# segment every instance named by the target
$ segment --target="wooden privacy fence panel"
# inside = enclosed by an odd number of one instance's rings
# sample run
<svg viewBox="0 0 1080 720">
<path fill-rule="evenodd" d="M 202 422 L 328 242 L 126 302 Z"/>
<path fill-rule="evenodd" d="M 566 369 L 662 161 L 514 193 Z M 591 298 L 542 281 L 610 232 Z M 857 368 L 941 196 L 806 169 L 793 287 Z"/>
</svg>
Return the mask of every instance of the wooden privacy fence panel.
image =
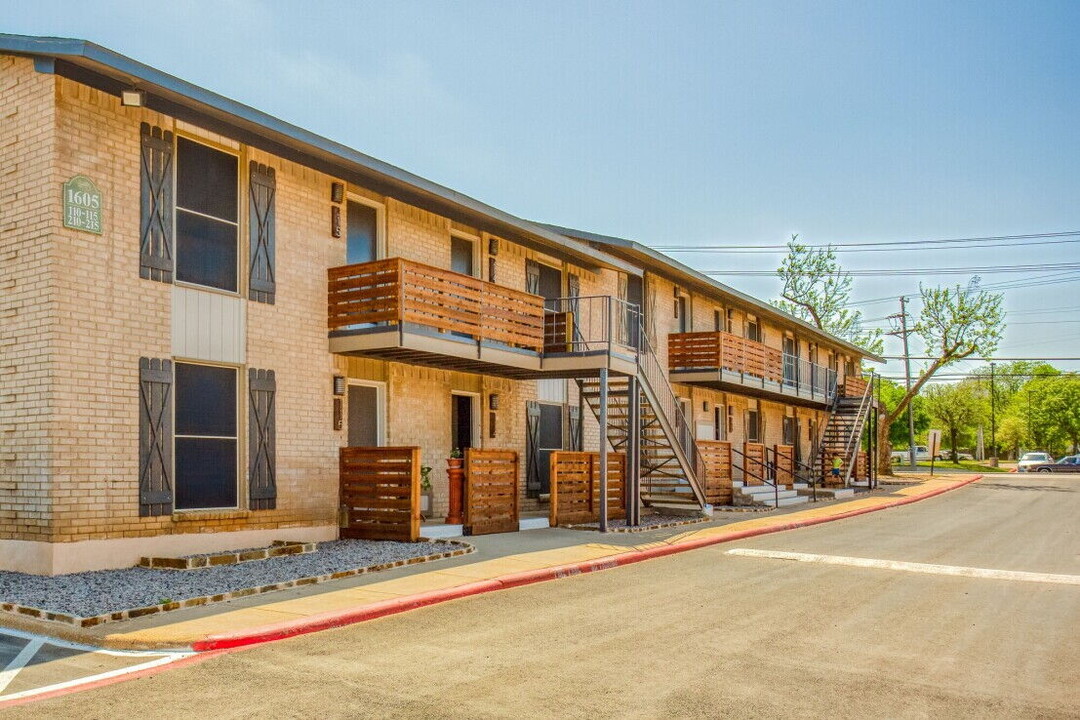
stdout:
<svg viewBox="0 0 1080 720">
<path fill-rule="evenodd" d="M 348 538 L 383 540 L 416 541 L 420 533 L 420 466 L 419 447 L 342 447 L 339 457 L 341 500 L 346 512 L 346 526 L 341 529 L 341 537 Z"/>
<path fill-rule="evenodd" d="M 746 374 L 778 382 L 783 381 L 783 353 L 764 344 L 724 332 L 702 332 L 698 333 L 677 333 L 669 335 L 669 370 L 698 368 L 717 369 Z"/>
<path fill-rule="evenodd" d="M 597 522 L 600 517 L 600 452 L 556 451 L 550 455 L 550 500 L 549 523 L 553 526 Z M 626 455 L 621 453 L 608 453 L 608 519 L 625 519 L 627 498 L 626 485 Z"/>
<path fill-rule="evenodd" d="M 731 443 L 726 441 L 710 441 L 698 440 L 697 444 L 705 467 L 705 493 L 707 501 L 713 505 L 729 505 L 733 503 L 732 473 L 732 460 Z"/>
<path fill-rule="evenodd" d="M 869 477 L 868 472 L 868 459 L 867 452 L 863 451 L 858 451 L 857 456 L 855 471 L 852 477 L 860 479 L 866 479 Z"/>
<path fill-rule="evenodd" d="M 744 481 L 746 485 L 763 485 L 766 477 L 765 458 L 765 446 L 761 443 L 752 443 L 748 442 L 744 444 Z"/>
<path fill-rule="evenodd" d="M 794 484 L 795 460 L 794 446 L 789 445 L 774 445 L 774 453 L 776 468 L 776 484 L 781 485 L 790 486 Z"/>
<path fill-rule="evenodd" d="M 850 375 L 845 377 L 843 388 L 843 394 L 847 397 L 857 397 L 861 398 L 864 394 L 868 383 L 867 379 L 857 376 Z"/>
<path fill-rule="evenodd" d="M 443 331 L 469 335 L 478 340 L 499 342 L 510 346 L 541 352 L 544 340 L 544 310 L 542 297 L 483 281 L 463 274 L 397 258 L 332 268 L 328 272 L 328 326 L 330 330 L 375 323 L 411 323 Z"/>
<path fill-rule="evenodd" d="M 517 531 L 519 527 L 518 500 L 518 452 L 507 450 L 484 450 L 471 448 L 466 450 L 465 459 L 466 486 L 465 501 L 465 535 L 476 535 Z"/>
</svg>

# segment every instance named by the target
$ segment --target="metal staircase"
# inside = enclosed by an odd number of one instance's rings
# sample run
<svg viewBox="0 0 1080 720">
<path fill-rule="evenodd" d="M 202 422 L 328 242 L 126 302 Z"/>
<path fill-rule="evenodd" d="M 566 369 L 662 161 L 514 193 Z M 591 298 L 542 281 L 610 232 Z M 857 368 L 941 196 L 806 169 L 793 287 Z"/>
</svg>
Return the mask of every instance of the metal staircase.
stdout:
<svg viewBox="0 0 1080 720">
<path fill-rule="evenodd" d="M 824 477 L 826 485 L 833 483 L 831 473 L 831 458 L 838 455 L 843 459 L 841 488 L 849 485 L 854 470 L 863 432 L 872 407 L 871 394 L 872 383 L 868 383 L 863 395 L 858 397 L 838 397 L 835 401 L 834 408 L 824 429 L 816 456 L 821 461 L 821 472 Z"/>
<path fill-rule="evenodd" d="M 700 479 L 704 478 L 704 465 L 690 425 L 683 413 L 664 371 L 656 357 L 643 329 L 639 325 L 636 384 L 628 376 L 613 376 L 608 379 L 606 436 L 611 446 L 617 451 L 628 451 L 630 447 L 631 385 L 639 392 L 640 485 L 642 502 L 647 505 L 677 509 L 704 508 L 706 501 Z M 601 417 L 601 379 L 587 378 L 577 381 L 583 399 L 597 418 Z"/>
</svg>

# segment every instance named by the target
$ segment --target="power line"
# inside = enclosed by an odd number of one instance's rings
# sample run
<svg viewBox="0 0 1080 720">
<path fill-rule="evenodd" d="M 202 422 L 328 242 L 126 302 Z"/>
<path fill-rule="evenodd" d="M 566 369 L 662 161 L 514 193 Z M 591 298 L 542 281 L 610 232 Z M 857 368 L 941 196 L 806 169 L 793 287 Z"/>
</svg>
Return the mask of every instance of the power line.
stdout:
<svg viewBox="0 0 1080 720">
<path fill-rule="evenodd" d="M 979 275 L 1001 273 L 1065 271 L 1080 271 L 1080 262 L 1071 262 L 1067 263 L 997 266 L 977 266 L 934 268 L 891 268 L 867 270 L 861 269 L 843 271 L 845 275 L 856 277 L 912 275 L 971 274 Z M 727 270 L 710 270 L 700 271 L 704 274 L 724 276 L 736 275 L 743 276 L 776 276 L 777 270 L 754 270 L 731 269 Z M 815 273 L 801 273 L 809 275 Z"/>
<path fill-rule="evenodd" d="M 985 362 L 998 361 L 1080 361 L 1080 357 L 997 357 L 991 358 L 970 356 L 962 359 L 968 361 L 981 361 Z M 904 359 L 904 355 L 882 355 L 881 357 L 887 360 L 900 360 Z M 924 356 L 909 356 L 913 360 L 935 360 L 939 359 L 938 357 Z"/>
<path fill-rule="evenodd" d="M 1080 236 L 1080 230 L 1048 233 L 1038 233 L 1018 235 L 1007 235 L 941 239 L 873 242 L 841 243 L 822 245 L 808 245 L 808 249 L 870 247 L 936 245 L 962 243 L 1007 241 Z M 787 250 L 787 244 L 773 245 L 763 244 L 761 245 L 724 245 L 702 246 L 676 245 L 657 245 L 652 248 L 663 251 L 672 250 L 766 250 L 770 249 Z"/>
<path fill-rule="evenodd" d="M 1044 245 L 1069 244 L 1080 242 L 1080 238 L 1052 240 L 1038 240 L 1026 242 L 984 243 L 955 247 L 947 246 L 924 246 L 907 243 L 902 247 L 871 247 L 867 248 L 839 246 L 809 246 L 813 250 L 829 250 L 837 254 L 851 253 L 907 252 L 938 250 L 950 251 L 995 248 L 995 249 Z M 669 253 L 687 254 L 704 252 L 730 254 L 774 254 L 786 251 L 786 246 L 657 246 L 652 249 Z"/>
</svg>

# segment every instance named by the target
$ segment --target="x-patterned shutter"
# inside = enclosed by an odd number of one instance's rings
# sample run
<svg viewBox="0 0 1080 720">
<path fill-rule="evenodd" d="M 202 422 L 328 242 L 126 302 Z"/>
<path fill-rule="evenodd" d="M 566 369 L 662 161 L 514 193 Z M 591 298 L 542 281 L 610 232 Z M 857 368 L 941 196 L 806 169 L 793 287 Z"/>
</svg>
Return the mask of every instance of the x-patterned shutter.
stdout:
<svg viewBox="0 0 1080 720">
<path fill-rule="evenodd" d="M 140 440 L 139 515 L 145 517 L 171 514 L 173 507 L 173 486 L 172 481 L 173 459 L 173 364 L 171 360 L 144 358 L 139 361 Z"/>
<path fill-rule="evenodd" d="M 141 192 L 140 253 L 140 278 L 170 283 L 173 279 L 174 261 L 174 243 L 173 222 L 174 208 L 173 173 L 174 146 L 173 133 L 143 122 L 141 126 L 140 179 Z"/>
<path fill-rule="evenodd" d="M 581 418 L 581 407 L 570 404 L 569 409 L 569 432 L 570 450 L 579 452 L 583 450 L 583 436 Z"/>
<path fill-rule="evenodd" d="M 530 259 L 526 261 L 526 292 L 536 295 L 540 295 L 540 266 L 538 262 Z"/>
<path fill-rule="evenodd" d="M 249 440 L 248 444 L 249 458 L 249 488 L 250 510 L 270 510 L 276 508 L 276 474 L 275 441 L 276 429 L 275 412 L 276 380 L 274 371 L 249 368 L 248 380 L 249 402 Z"/>
<path fill-rule="evenodd" d="M 251 160 L 249 178 L 249 234 L 250 258 L 249 299 L 259 302 L 273 304 L 275 300 L 275 212 L 276 180 L 275 169 Z"/>
<path fill-rule="evenodd" d="M 539 454 L 539 437 L 541 412 L 539 403 L 535 401 L 526 402 L 527 424 L 526 451 L 526 484 L 527 494 L 531 497 L 538 497 L 541 489 Z"/>
</svg>

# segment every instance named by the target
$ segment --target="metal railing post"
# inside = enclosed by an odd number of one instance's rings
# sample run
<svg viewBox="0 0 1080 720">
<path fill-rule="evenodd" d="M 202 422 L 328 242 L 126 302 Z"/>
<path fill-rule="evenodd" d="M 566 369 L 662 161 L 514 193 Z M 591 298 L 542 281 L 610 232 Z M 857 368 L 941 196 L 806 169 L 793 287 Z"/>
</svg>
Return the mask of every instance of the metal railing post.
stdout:
<svg viewBox="0 0 1080 720">
<path fill-rule="evenodd" d="M 608 479 L 607 475 L 608 469 L 608 460 L 607 441 L 608 423 L 607 412 L 609 388 L 608 383 L 608 369 L 602 368 L 599 374 L 599 403 L 601 434 L 599 465 L 599 481 L 600 503 L 599 531 L 605 534 L 608 530 L 608 502 L 607 491 Z"/>
</svg>

